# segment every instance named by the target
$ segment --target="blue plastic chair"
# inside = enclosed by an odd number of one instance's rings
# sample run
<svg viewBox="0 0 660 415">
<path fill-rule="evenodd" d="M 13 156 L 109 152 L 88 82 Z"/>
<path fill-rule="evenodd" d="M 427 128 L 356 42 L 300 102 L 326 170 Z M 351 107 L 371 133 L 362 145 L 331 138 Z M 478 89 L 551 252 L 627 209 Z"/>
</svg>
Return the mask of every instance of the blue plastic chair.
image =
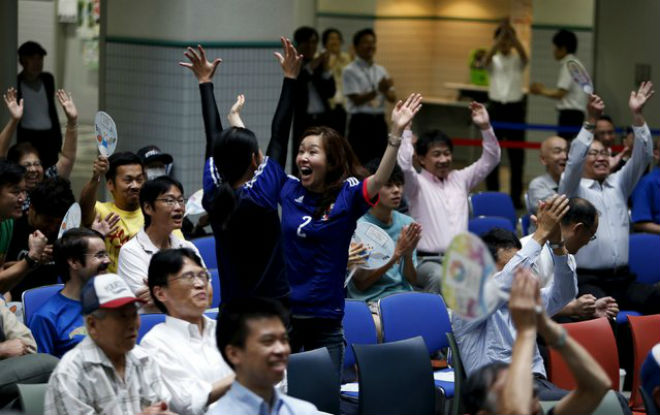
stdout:
<svg viewBox="0 0 660 415">
<path fill-rule="evenodd" d="M 352 346 L 354 344 L 378 344 L 377 332 L 371 312 L 366 302 L 348 299 L 345 302 L 345 310 L 343 320 L 344 336 L 347 344 L 345 349 L 344 358 L 344 365 L 343 376 L 344 380 L 349 382 L 348 386 L 351 386 L 350 382 L 354 382 L 357 376 L 354 368 L 356 363 L 355 357 Z M 354 398 L 358 398 L 359 393 L 354 391 L 342 391 L 342 395 L 348 396 Z"/>
<path fill-rule="evenodd" d="M 636 281 L 640 283 L 651 284 L 660 282 L 660 235 L 641 233 L 630 234 L 629 241 L 629 266 L 632 273 L 636 274 Z"/>
<path fill-rule="evenodd" d="M 383 342 L 386 343 L 421 336 L 426 344 L 428 354 L 431 355 L 450 346 L 446 334 L 452 331 L 450 320 L 445 303 L 440 295 L 428 293 L 411 292 L 391 295 L 380 300 L 379 304 L 383 333 Z M 446 398 L 452 398 L 454 394 L 454 382 L 440 380 L 436 380 L 434 384 L 442 390 Z M 453 372 L 451 368 L 439 370 L 445 372 Z"/>
<path fill-rule="evenodd" d="M 515 228 L 517 221 L 517 215 L 511 198 L 508 194 L 499 192 L 480 192 L 469 196 L 469 200 L 471 208 L 472 217 L 487 216 L 495 216 L 507 218 L 515 230 Z"/>
<path fill-rule="evenodd" d="M 162 313 L 154 313 L 152 314 L 140 314 L 140 318 L 141 322 L 140 327 L 138 332 L 137 343 L 139 344 L 148 331 L 156 325 L 165 321 L 166 314 Z"/>
<path fill-rule="evenodd" d="M 531 214 L 528 213 L 520 217 L 521 233 L 523 237 L 528 235 L 530 232 L 531 218 Z"/>
<path fill-rule="evenodd" d="M 63 288 L 64 284 L 54 284 L 51 285 L 39 287 L 27 290 L 22 293 L 22 301 L 24 317 L 24 324 L 28 327 L 33 314 L 49 299 Z"/>
<path fill-rule="evenodd" d="M 515 233 L 515 229 L 507 218 L 499 217 L 485 216 L 481 216 L 476 218 L 470 219 L 468 223 L 468 230 L 476 235 L 481 236 L 494 228 L 502 228 L 510 231 Z"/>
<path fill-rule="evenodd" d="M 208 310 L 204 312 L 204 315 L 213 320 L 217 320 L 218 311 L 212 310 Z"/>
<path fill-rule="evenodd" d="M 221 300 L 221 288 L 220 284 L 219 273 L 217 269 L 209 269 L 211 276 L 211 282 L 213 290 L 213 294 L 212 299 L 211 308 L 216 308 L 220 306 Z"/>
<path fill-rule="evenodd" d="M 207 268 L 211 269 L 215 268 L 216 270 L 218 267 L 215 248 L 215 240 L 213 236 L 204 237 L 191 240 L 190 242 L 192 242 L 198 250 Z"/>
<path fill-rule="evenodd" d="M 338 394 L 339 376 L 327 348 L 323 347 L 318 349 L 291 354 L 288 361 L 287 375 L 288 395 L 300 399 L 313 403 L 321 412 L 332 414 L 340 414 L 340 399 Z"/>
</svg>

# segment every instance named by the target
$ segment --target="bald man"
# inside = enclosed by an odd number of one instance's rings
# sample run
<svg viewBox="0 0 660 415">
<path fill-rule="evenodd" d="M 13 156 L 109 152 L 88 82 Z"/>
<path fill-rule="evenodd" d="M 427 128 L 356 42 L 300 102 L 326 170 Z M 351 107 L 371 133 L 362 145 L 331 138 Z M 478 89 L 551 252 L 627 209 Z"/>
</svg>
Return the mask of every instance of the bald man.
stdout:
<svg viewBox="0 0 660 415">
<path fill-rule="evenodd" d="M 567 159 L 568 143 L 564 138 L 557 136 L 552 136 L 545 139 L 541 145 L 540 156 L 540 160 L 546 169 L 546 173 L 533 179 L 530 183 L 528 189 L 528 196 L 530 204 L 529 208 L 531 213 L 535 213 L 539 202 L 545 200 L 549 197 L 557 193 L 560 178 L 566 166 Z"/>
</svg>

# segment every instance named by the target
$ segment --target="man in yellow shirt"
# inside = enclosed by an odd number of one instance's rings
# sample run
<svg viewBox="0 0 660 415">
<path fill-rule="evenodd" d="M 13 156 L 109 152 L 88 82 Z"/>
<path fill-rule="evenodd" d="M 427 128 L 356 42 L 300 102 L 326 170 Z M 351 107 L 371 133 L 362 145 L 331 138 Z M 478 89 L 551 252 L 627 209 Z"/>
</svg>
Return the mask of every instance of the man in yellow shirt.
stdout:
<svg viewBox="0 0 660 415">
<path fill-rule="evenodd" d="M 91 179 L 83 188 L 79 201 L 82 213 L 82 226 L 90 226 L 96 217 L 104 218 L 111 213 L 117 214 L 120 218 L 114 230 L 106 235 L 105 242 L 111 261 L 108 271 L 116 274 L 119 252 L 122 246 L 137 233 L 144 225 L 144 218 L 139 203 L 139 192 L 146 179 L 140 157 L 130 152 L 120 152 L 112 155 L 108 158 L 100 156 L 95 160 Z M 113 197 L 113 201 L 101 202 L 96 200 L 97 191 L 103 174 L 106 179 L 106 185 Z M 184 239 L 182 234 L 178 230 L 173 233 L 180 238 Z"/>
</svg>

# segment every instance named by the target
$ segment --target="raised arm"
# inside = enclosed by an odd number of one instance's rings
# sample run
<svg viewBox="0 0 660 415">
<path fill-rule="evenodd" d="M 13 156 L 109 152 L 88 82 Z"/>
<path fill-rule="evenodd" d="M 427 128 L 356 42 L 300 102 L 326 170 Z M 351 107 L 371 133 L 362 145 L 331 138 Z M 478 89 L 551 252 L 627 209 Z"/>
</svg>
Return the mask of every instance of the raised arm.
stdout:
<svg viewBox="0 0 660 415">
<path fill-rule="evenodd" d="M 65 113 L 67 120 L 64 141 L 56 166 L 58 175 L 65 178 L 69 178 L 76 159 L 78 132 L 78 112 L 70 93 L 60 89 L 56 93 L 57 99 Z"/>
<path fill-rule="evenodd" d="M 464 177 L 469 190 L 473 188 L 483 181 L 486 177 L 497 165 L 500 161 L 501 157 L 501 148 L 490 123 L 488 111 L 484 105 L 473 101 L 470 105 L 471 117 L 474 124 L 479 128 L 482 135 L 483 143 L 483 148 L 482 153 L 479 159 L 466 168 L 457 172 Z"/>
<path fill-rule="evenodd" d="M 9 88 L 3 96 L 4 101 L 10 114 L 10 119 L 0 133 L 0 157 L 6 157 L 14 131 L 15 131 L 23 115 L 23 99 L 17 100 L 17 91 L 13 88 Z"/>
<path fill-rule="evenodd" d="M 648 81 L 641 84 L 637 92 L 632 91 L 629 100 L 629 107 L 633 116 L 633 129 L 635 142 L 633 146 L 632 155 L 628 161 L 617 175 L 617 179 L 619 180 L 626 199 L 631 195 L 636 185 L 653 157 L 653 144 L 651 134 L 642 112 L 645 105 L 654 93 L 652 82 Z"/>
<path fill-rule="evenodd" d="M 367 185 L 367 192 L 370 199 L 376 196 L 381 187 L 386 184 L 391 174 L 397 159 L 397 153 L 398 149 L 401 144 L 401 136 L 405 126 L 409 124 L 421 107 L 422 95 L 417 93 L 411 93 L 405 102 L 399 101 L 395 106 L 392 112 L 391 119 L 391 131 L 388 137 L 388 144 L 380 163 L 376 173 L 368 178 Z"/>
<path fill-rule="evenodd" d="M 99 155 L 93 165 L 93 173 L 89 181 L 83 187 L 79 200 L 81 211 L 81 222 L 82 226 L 88 227 L 92 225 L 96 217 L 95 206 L 97 199 L 97 191 L 100 183 L 109 168 L 109 163 L 107 158 Z"/>
<path fill-rule="evenodd" d="M 212 79 L 222 59 L 217 58 L 210 62 L 207 59 L 204 48 L 199 44 L 196 51 L 189 46 L 184 54 L 188 58 L 190 62 L 179 62 L 179 65 L 187 68 L 191 70 L 198 81 L 199 85 L 202 104 L 202 112 L 204 123 L 206 140 L 205 155 L 205 159 L 211 157 L 214 139 L 222 133 L 222 126 L 217 106 L 213 92 L 213 88 Z"/>
<path fill-rule="evenodd" d="M 243 121 L 240 116 L 242 110 L 245 103 L 245 97 L 243 94 L 239 94 L 236 99 L 235 103 L 232 106 L 227 116 L 228 121 L 230 126 L 233 127 L 245 128 L 245 125 Z"/>
<path fill-rule="evenodd" d="M 587 120 L 588 128 L 583 126 L 575 139 L 572 141 L 565 170 L 560 180 L 558 193 L 564 194 L 570 198 L 576 196 L 582 176 L 584 163 L 591 144 L 593 140 L 593 132 L 596 123 L 603 111 L 605 106 L 602 100 L 599 96 L 591 94 L 589 98 L 587 109 L 588 116 Z"/>
<path fill-rule="evenodd" d="M 418 191 L 418 180 L 419 180 L 417 171 L 414 165 L 414 160 L 415 150 L 413 144 L 413 133 L 409 124 L 405 129 L 402 136 L 402 141 L 400 149 L 397 155 L 397 162 L 404 174 L 405 180 L 404 192 L 408 198 L 410 198 L 416 195 Z"/>
<path fill-rule="evenodd" d="M 289 39 L 282 37 L 281 39 L 283 50 L 283 54 L 279 52 L 273 52 L 282 69 L 284 77 L 280 96 L 274 116 L 271 125 L 271 137 L 266 152 L 268 156 L 276 161 L 282 168 L 286 168 L 286 160 L 288 152 L 288 145 L 293 113 L 294 93 L 295 84 L 302 65 L 302 55 L 297 53 L 295 48 Z"/>
</svg>

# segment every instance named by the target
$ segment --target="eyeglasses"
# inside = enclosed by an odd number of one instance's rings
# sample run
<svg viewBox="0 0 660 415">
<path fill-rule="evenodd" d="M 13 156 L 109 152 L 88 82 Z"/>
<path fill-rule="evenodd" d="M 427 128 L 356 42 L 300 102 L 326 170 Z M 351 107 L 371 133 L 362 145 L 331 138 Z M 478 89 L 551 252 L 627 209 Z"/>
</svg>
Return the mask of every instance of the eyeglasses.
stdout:
<svg viewBox="0 0 660 415">
<path fill-rule="evenodd" d="M 101 260 L 106 258 L 110 258 L 110 254 L 106 251 L 99 251 L 99 252 L 92 254 L 83 254 L 86 256 L 91 256 L 95 258 Z"/>
<path fill-rule="evenodd" d="M 187 200 L 183 198 L 178 199 L 170 198 L 158 198 L 157 201 L 161 201 L 170 207 L 174 207 L 178 205 L 185 208 L 186 202 Z"/>
<path fill-rule="evenodd" d="M 604 157 L 609 157 L 610 154 L 608 150 L 602 150 L 598 151 L 596 150 L 592 150 L 587 152 L 587 155 L 591 157 L 603 156 Z"/>
<path fill-rule="evenodd" d="M 35 161 L 30 163 L 30 162 L 23 163 L 20 165 L 26 169 L 28 169 L 31 167 L 41 167 L 42 165 L 43 164 L 39 161 Z"/>
<path fill-rule="evenodd" d="M 197 277 L 199 279 L 205 284 L 209 281 L 211 276 L 208 270 L 204 270 L 197 273 L 192 272 L 188 272 L 177 276 L 172 277 L 172 281 L 178 279 L 188 284 L 192 285 Z"/>
</svg>

